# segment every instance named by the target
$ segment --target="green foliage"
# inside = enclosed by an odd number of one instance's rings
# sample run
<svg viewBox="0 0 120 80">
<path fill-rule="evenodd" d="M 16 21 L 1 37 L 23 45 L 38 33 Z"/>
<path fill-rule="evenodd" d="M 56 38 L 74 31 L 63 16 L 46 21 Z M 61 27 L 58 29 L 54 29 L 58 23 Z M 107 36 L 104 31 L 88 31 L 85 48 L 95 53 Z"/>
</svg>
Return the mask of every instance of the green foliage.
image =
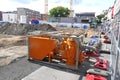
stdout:
<svg viewBox="0 0 120 80">
<path fill-rule="evenodd" d="M 101 19 L 104 18 L 102 19 L 107 19 L 106 15 L 105 14 L 101 14 L 96 17 L 97 19 L 97 23 L 101 23 Z"/>
<path fill-rule="evenodd" d="M 63 6 L 59 6 L 57 7 L 56 7 L 50 10 L 50 16 L 55 17 L 66 17 L 70 14 L 70 10 L 67 8 L 61 7 Z"/>
</svg>

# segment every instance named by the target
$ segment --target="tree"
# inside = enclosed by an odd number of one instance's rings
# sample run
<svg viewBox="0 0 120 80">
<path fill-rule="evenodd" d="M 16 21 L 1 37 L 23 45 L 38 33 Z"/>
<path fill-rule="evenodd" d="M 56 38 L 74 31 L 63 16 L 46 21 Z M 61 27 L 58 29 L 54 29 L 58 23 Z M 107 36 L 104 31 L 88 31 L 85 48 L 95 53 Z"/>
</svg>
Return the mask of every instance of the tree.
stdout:
<svg viewBox="0 0 120 80">
<path fill-rule="evenodd" d="M 50 10 L 50 16 L 55 17 L 66 17 L 70 14 L 70 10 L 67 8 L 61 6 L 57 6 L 59 7 L 56 7 Z"/>
<path fill-rule="evenodd" d="M 103 19 L 107 19 L 106 14 L 101 14 L 96 17 L 97 19 L 97 23 L 101 23 L 102 18 Z"/>
</svg>

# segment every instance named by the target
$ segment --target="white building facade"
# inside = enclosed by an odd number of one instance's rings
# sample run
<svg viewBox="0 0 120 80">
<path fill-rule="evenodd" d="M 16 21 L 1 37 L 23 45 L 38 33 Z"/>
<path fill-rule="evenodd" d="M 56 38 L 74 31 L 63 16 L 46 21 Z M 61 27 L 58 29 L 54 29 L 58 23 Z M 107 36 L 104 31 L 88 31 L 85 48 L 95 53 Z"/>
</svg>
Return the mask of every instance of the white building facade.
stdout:
<svg viewBox="0 0 120 80">
<path fill-rule="evenodd" d="M 26 23 L 24 24 L 28 23 L 33 19 L 41 20 L 40 19 L 41 17 L 40 12 L 26 8 L 17 8 L 17 11 L 9 12 L 2 12 L 2 20 L 6 22 L 15 23 Z"/>
<path fill-rule="evenodd" d="M 2 15 L 3 21 L 13 23 L 17 23 L 17 12 L 3 12 Z"/>
<path fill-rule="evenodd" d="M 120 21 L 120 0 L 115 0 L 114 5 L 114 15 L 115 19 Z"/>
</svg>

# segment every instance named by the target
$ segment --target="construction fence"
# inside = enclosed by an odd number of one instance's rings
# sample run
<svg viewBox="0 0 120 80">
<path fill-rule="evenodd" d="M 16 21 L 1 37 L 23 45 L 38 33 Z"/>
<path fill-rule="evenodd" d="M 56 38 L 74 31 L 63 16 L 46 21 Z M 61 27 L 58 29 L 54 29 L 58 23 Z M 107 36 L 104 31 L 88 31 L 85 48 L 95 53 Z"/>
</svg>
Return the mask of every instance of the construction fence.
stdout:
<svg viewBox="0 0 120 80">
<path fill-rule="evenodd" d="M 109 28 L 105 29 L 104 29 L 106 33 L 107 37 L 108 35 L 111 40 L 111 44 L 110 59 L 110 71 L 112 72 L 111 79 L 112 80 L 119 80 L 120 78 L 120 22 L 118 22 L 112 21 L 111 25 L 107 25 L 105 26 Z"/>
<path fill-rule="evenodd" d="M 50 22 L 55 22 L 68 23 L 81 23 L 81 18 L 79 17 L 49 17 L 48 20 Z"/>
</svg>

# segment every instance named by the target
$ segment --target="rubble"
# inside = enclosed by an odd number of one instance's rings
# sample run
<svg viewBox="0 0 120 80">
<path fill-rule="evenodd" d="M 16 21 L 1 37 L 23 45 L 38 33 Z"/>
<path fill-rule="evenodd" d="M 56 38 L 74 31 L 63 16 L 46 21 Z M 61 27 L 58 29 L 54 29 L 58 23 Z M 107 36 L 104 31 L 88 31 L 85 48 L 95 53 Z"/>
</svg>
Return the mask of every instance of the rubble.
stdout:
<svg viewBox="0 0 120 80">
<path fill-rule="evenodd" d="M 73 35 L 79 34 L 80 37 L 80 35 L 85 33 L 85 30 L 81 28 L 73 28 L 61 27 L 56 27 L 57 32 L 58 31 L 62 31 L 64 35 L 65 34 L 67 33 L 70 34 L 75 34 Z"/>
</svg>

